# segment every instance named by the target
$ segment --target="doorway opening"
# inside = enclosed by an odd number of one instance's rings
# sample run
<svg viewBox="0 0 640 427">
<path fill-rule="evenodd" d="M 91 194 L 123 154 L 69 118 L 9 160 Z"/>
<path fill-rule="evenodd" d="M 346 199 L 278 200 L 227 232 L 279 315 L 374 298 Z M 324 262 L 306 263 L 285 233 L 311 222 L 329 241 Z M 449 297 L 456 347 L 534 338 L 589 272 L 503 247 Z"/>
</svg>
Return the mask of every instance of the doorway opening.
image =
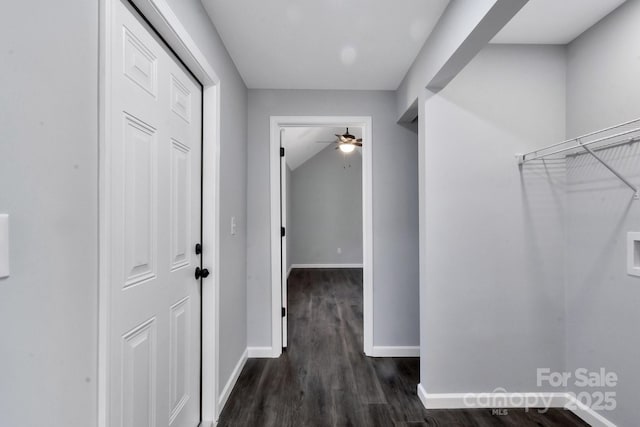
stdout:
<svg viewBox="0 0 640 427">
<path fill-rule="evenodd" d="M 362 128 L 351 128 L 311 127 L 284 127 L 280 129 L 282 134 L 281 169 L 281 225 L 285 231 L 282 237 L 282 292 L 283 304 L 282 347 L 288 348 L 289 301 L 288 280 L 293 269 L 362 268 L 363 255 L 362 234 L 362 153 L 360 147 L 349 143 L 341 149 L 342 145 L 337 143 L 338 135 L 346 134 L 362 140 Z"/>
<path fill-rule="evenodd" d="M 371 355 L 373 332 L 372 324 L 373 294 L 372 260 L 373 256 L 372 235 L 372 156 L 371 117 L 336 117 L 315 116 L 311 117 L 271 117 L 271 260 L 272 276 L 272 357 L 278 357 L 287 345 L 287 278 L 292 267 L 311 268 L 361 267 L 363 286 L 363 350 L 366 355 Z M 359 203 L 349 203 L 348 209 L 352 211 L 355 204 L 359 212 L 351 212 L 350 217 L 357 215 L 358 233 L 345 232 L 352 237 L 338 244 L 331 237 L 343 227 L 354 228 L 353 220 L 340 222 L 340 218 L 313 217 L 327 213 L 316 203 L 323 203 L 322 197 L 313 193 L 330 187 L 311 183 L 313 175 L 317 175 L 316 168 L 335 168 L 333 175 L 327 179 L 328 185 L 339 186 L 341 180 L 358 173 L 358 179 L 349 181 L 346 189 L 336 196 L 346 198 L 356 185 L 360 187 Z M 363 147 L 346 154 L 336 148 L 336 134 L 342 135 L 347 127 L 354 136 L 363 139 Z M 287 219 L 287 192 L 302 194 L 304 199 L 296 202 L 299 206 L 298 221 L 294 219 L 293 226 Z M 295 169 L 304 168 L 298 173 L 303 181 L 311 182 L 309 186 L 302 183 L 297 189 L 289 185 Z M 300 242 L 314 236 L 322 235 L 321 241 L 306 242 L 310 244 L 319 244 L 309 251 L 301 251 Z M 305 157 L 311 163 L 309 168 L 302 167 Z M 362 244 L 354 248 L 352 242 L 357 240 Z M 296 254 L 289 251 L 291 242 Z M 290 215 L 295 207 L 289 205 Z M 288 164 L 287 149 L 290 155 Z"/>
</svg>

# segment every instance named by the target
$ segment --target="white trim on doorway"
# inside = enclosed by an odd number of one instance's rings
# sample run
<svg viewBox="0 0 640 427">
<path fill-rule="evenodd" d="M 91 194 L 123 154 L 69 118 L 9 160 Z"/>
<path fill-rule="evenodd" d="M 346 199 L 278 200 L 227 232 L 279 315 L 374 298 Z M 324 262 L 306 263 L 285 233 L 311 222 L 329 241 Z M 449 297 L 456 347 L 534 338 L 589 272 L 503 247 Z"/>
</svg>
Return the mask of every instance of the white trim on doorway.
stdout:
<svg viewBox="0 0 640 427">
<path fill-rule="evenodd" d="M 132 0 L 132 2 L 195 76 L 203 86 L 203 229 L 203 264 L 212 271 L 210 278 L 204 281 L 202 289 L 203 318 L 202 341 L 202 426 L 213 425 L 219 414 L 218 400 L 219 322 L 219 206 L 220 134 L 220 81 L 219 77 L 165 0 Z M 106 70 L 110 70 L 109 57 L 111 39 L 110 26 L 114 5 L 118 0 L 100 0 L 100 61 L 99 82 L 100 87 L 99 120 L 99 327 L 98 352 L 98 427 L 107 427 L 111 425 L 108 418 L 109 398 L 108 394 L 109 314 L 110 307 L 109 294 L 109 244 L 110 227 L 109 183 L 111 162 L 107 155 L 106 143 L 109 139 L 109 116 L 111 97 L 109 92 L 110 78 Z"/>
<path fill-rule="evenodd" d="M 362 151 L 363 161 L 363 192 L 363 293 L 364 353 L 369 356 L 373 353 L 373 246 L 372 155 L 373 148 L 372 131 L 372 117 L 332 116 L 271 116 L 270 121 L 270 164 L 271 268 L 272 298 L 271 310 L 272 316 L 272 350 L 271 357 L 279 357 L 282 352 L 281 285 L 281 246 L 280 213 L 281 205 L 280 182 L 280 128 L 287 127 L 362 127 L 364 143 Z"/>
</svg>

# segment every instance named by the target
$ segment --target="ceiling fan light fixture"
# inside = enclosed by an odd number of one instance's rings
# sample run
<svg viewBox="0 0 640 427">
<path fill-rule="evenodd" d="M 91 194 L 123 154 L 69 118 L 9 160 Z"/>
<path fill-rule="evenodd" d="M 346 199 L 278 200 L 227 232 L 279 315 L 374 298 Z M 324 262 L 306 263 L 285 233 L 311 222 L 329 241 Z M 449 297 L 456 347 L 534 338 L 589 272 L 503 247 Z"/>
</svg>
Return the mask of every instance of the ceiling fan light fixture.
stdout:
<svg viewBox="0 0 640 427">
<path fill-rule="evenodd" d="M 339 148 L 342 152 L 347 153 L 354 151 L 355 147 L 356 146 L 350 143 L 343 143 L 339 145 Z"/>
</svg>

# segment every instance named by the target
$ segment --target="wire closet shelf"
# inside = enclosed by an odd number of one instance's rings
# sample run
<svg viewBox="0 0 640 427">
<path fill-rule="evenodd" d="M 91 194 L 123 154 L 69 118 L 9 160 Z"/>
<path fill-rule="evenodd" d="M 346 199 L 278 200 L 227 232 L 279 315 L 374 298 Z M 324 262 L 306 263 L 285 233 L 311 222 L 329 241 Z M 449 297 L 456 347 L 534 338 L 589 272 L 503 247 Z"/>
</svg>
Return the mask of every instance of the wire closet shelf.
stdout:
<svg viewBox="0 0 640 427">
<path fill-rule="evenodd" d="M 586 153 L 592 156 L 634 192 L 634 199 L 640 199 L 640 190 L 601 157 L 596 153 L 605 149 L 640 141 L 640 118 L 632 120 L 557 143 L 540 149 L 523 154 L 517 154 L 516 157 L 520 166 L 533 161 L 555 158 L 556 159 L 568 156 Z"/>
</svg>

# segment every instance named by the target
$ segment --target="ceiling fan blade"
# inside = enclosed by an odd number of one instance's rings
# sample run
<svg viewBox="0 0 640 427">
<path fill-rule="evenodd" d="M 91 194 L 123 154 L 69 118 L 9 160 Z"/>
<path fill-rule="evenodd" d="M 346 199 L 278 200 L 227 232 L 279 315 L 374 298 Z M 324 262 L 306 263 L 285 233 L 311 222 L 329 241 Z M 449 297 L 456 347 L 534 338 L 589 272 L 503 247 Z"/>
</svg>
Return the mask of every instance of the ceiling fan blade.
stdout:
<svg viewBox="0 0 640 427">
<path fill-rule="evenodd" d="M 362 138 L 358 138 L 356 141 L 361 143 L 363 139 Z"/>
<path fill-rule="evenodd" d="M 352 144 L 359 147 L 361 147 L 363 146 L 363 144 L 359 142 L 356 142 Z"/>
</svg>

